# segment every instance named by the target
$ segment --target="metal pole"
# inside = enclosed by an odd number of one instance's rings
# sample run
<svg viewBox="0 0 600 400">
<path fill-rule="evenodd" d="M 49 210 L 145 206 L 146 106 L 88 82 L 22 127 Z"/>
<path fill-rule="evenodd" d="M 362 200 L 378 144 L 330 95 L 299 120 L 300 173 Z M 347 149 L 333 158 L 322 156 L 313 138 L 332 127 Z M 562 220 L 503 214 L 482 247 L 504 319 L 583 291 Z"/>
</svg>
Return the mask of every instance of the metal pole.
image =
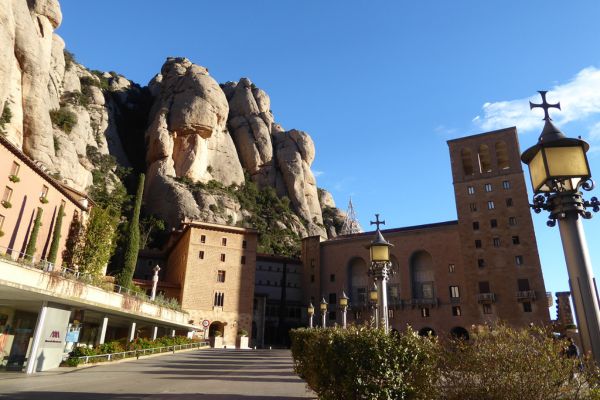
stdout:
<svg viewBox="0 0 600 400">
<path fill-rule="evenodd" d="M 379 328 L 379 319 L 378 310 L 378 306 L 379 305 L 375 304 L 373 306 L 374 311 L 375 327 L 378 328 Z"/>
<path fill-rule="evenodd" d="M 599 303 L 595 279 L 593 277 L 592 268 L 587 243 L 580 218 L 576 212 L 568 212 L 564 218 L 558 219 L 559 228 L 569 275 L 569 281 L 573 297 L 574 307 L 583 349 L 583 353 L 591 352 L 596 362 L 600 363 L 600 314 Z"/>
<path fill-rule="evenodd" d="M 347 327 L 347 317 L 346 319 L 347 313 L 347 307 L 343 307 L 342 312 L 342 324 L 344 329 L 348 328 Z"/>
<path fill-rule="evenodd" d="M 322 327 L 325 328 L 326 328 L 326 312 L 322 312 Z"/>
<path fill-rule="evenodd" d="M 313 319 L 314 315 L 312 314 L 310 315 L 309 316 L 309 327 L 312 328 L 313 328 Z"/>
<path fill-rule="evenodd" d="M 378 286 L 378 292 L 379 308 L 381 311 L 380 320 L 381 318 L 381 325 L 382 325 L 386 334 L 389 330 L 388 319 L 388 312 L 387 289 L 387 271 L 382 271 L 381 283 Z M 387 266 L 382 267 L 387 269 Z"/>
</svg>

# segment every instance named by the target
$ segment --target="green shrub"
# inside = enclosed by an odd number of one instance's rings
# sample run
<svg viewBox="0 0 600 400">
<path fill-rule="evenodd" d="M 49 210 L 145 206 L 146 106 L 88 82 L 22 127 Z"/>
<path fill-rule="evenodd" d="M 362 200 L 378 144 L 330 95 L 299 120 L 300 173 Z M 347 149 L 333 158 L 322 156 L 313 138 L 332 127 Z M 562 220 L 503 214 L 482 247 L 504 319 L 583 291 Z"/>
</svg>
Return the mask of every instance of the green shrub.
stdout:
<svg viewBox="0 0 600 400">
<path fill-rule="evenodd" d="M 12 113 L 8 104 L 9 103 L 5 103 L 4 106 L 2 113 L 0 116 L 0 134 L 5 134 L 5 128 L 6 124 L 10 123 L 10 122 L 12 118 Z"/>
<path fill-rule="evenodd" d="M 68 70 L 71 68 L 76 61 L 75 59 L 75 55 L 71 52 L 64 48 L 63 53 L 65 61 L 65 69 Z"/>
<path fill-rule="evenodd" d="M 238 336 L 248 336 L 248 331 L 244 329 L 240 329 L 239 331 L 238 329 Z"/>
<path fill-rule="evenodd" d="M 50 110 L 50 117 L 53 125 L 58 128 L 62 130 L 66 133 L 70 133 L 77 122 L 77 118 L 76 114 L 75 114 L 64 107 L 62 107 L 56 110 Z"/>
<path fill-rule="evenodd" d="M 20 182 L 20 177 L 19 177 L 16 175 L 10 175 L 9 178 L 10 181 L 14 183 L 16 183 Z"/>
<path fill-rule="evenodd" d="M 3 200 L 1 203 L 4 208 L 10 208 L 12 207 L 12 203 L 9 201 Z"/>
</svg>

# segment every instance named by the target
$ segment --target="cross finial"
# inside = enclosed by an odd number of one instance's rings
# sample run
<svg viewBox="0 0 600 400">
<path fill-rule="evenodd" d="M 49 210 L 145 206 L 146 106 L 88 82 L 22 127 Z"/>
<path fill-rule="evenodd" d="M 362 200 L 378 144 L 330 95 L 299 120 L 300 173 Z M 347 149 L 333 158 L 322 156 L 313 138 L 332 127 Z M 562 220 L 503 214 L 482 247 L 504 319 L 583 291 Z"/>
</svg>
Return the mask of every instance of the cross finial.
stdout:
<svg viewBox="0 0 600 400">
<path fill-rule="evenodd" d="M 560 104 L 560 102 L 559 102 L 555 104 L 549 104 L 546 99 L 546 95 L 547 91 L 538 91 L 540 94 L 542 98 L 542 102 L 541 104 L 537 104 L 530 102 L 532 101 L 529 102 L 530 106 L 530 109 L 537 108 L 541 108 L 544 110 L 545 116 L 542 120 L 548 121 L 552 120 L 549 115 L 548 110 L 550 108 L 556 108 L 560 110 L 561 109 Z"/>
<path fill-rule="evenodd" d="M 381 225 L 385 225 L 385 220 L 381 221 L 379 219 L 379 214 L 375 214 L 376 218 L 376 221 L 370 221 L 370 224 L 373 225 L 377 225 L 377 230 L 381 229 L 380 228 L 379 226 Z"/>
</svg>

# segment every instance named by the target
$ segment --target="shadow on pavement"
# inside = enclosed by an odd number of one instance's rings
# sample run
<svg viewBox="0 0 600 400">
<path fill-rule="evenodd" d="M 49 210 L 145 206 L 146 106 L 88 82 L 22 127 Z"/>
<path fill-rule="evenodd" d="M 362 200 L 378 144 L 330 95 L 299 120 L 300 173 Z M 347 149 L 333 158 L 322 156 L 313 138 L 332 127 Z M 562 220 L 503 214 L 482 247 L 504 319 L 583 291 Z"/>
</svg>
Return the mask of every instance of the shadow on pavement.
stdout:
<svg viewBox="0 0 600 400">
<path fill-rule="evenodd" d="M 40 392 L 32 391 L 26 392 L 15 393 L 8 395 L 0 395 L 0 399 L 21 400 L 36 400 L 40 399 L 49 400 L 94 400 L 98 399 L 107 400 L 135 400 L 139 399 L 150 400 L 191 400 L 202 399 L 225 400 L 272 400 L 276 399 L 283 400 L 294 400 L 306 397 L 292 397 L 249 395 L 241 395 L 190 393 L 184 394 L 174 393 L 162 394 L 164 393 L 148 394 L 137 393 L 121 394 L 112 393 L 62 392 Z"/>
</svg>

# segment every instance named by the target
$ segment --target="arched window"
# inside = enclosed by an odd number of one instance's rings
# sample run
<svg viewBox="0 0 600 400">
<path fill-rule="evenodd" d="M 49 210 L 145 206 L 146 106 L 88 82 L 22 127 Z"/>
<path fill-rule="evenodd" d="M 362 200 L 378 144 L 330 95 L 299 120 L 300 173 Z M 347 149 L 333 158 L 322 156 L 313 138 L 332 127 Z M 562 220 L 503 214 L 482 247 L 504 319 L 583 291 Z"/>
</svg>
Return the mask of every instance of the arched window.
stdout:
<svg viewBox="0 0 600 400">
<path fill-rule="evenodd" d="M 490 172 L 492 170 L 490 153 L 489 148 L 487 145 L 483 144 L 481 146 L 480 144 L 478 155 L 480 170 L 481 173 Z"/>
<path fill-rule="evenodd" d="M 452 328 L 450 332 L 451 336 L 451 337 L 464 340 L 469 340 L 469 334 L 467 330 L 465 328 L 457 326 L 457 327 Z"/>
<path fill-rule="evenodd" d="M 495 144 L 495 147 L 496 155 L 498 166 L 498 168 L 501 170 L 510 168 L 509 164 L 508 151 L 506 143 L 504 141 L 500 141 Z"/>
<path fill-rule="evenodd" d="M 390 306 L 401 306 L 400 291 L 400 274 L 399 265 L 398 261 L 395 256 L 391 255 L 390 257 L 390 261 L 392 265 L 392 269 L 396 272 L 390 278 L 388 284 L 388 302 Z"/>
<path fill-rule="evenodd" d="M 410 266 L 412 278 L 413 299 L 421 299 L 434 300 L 435 298 L 434 281 L 434 270 L 432 257 L 427 251 L 418 251 L 412 255 L 410 262 Z"/>
<path fill-rule="evenodd" d="M 461 150 L 461 158 L 463 169 L 464 175 L 466 176 L 473 175 L 474 173 L 474 168 L 473 164 L 472 153 L 470 149 L 468 148 L 464 148 L 462 149 Z"/>
<path fill-rule="evenodd" d="M 348 264 L 348 275 L 349 283 L 348 281 L 349 291 L 348 295 L 350 298 L 350 305 L 358 307 L 366 306 L 368 301 L 368 295 L 369 281 L 366 261 L 359 257 L 355 257 Z"/>
</svg>

